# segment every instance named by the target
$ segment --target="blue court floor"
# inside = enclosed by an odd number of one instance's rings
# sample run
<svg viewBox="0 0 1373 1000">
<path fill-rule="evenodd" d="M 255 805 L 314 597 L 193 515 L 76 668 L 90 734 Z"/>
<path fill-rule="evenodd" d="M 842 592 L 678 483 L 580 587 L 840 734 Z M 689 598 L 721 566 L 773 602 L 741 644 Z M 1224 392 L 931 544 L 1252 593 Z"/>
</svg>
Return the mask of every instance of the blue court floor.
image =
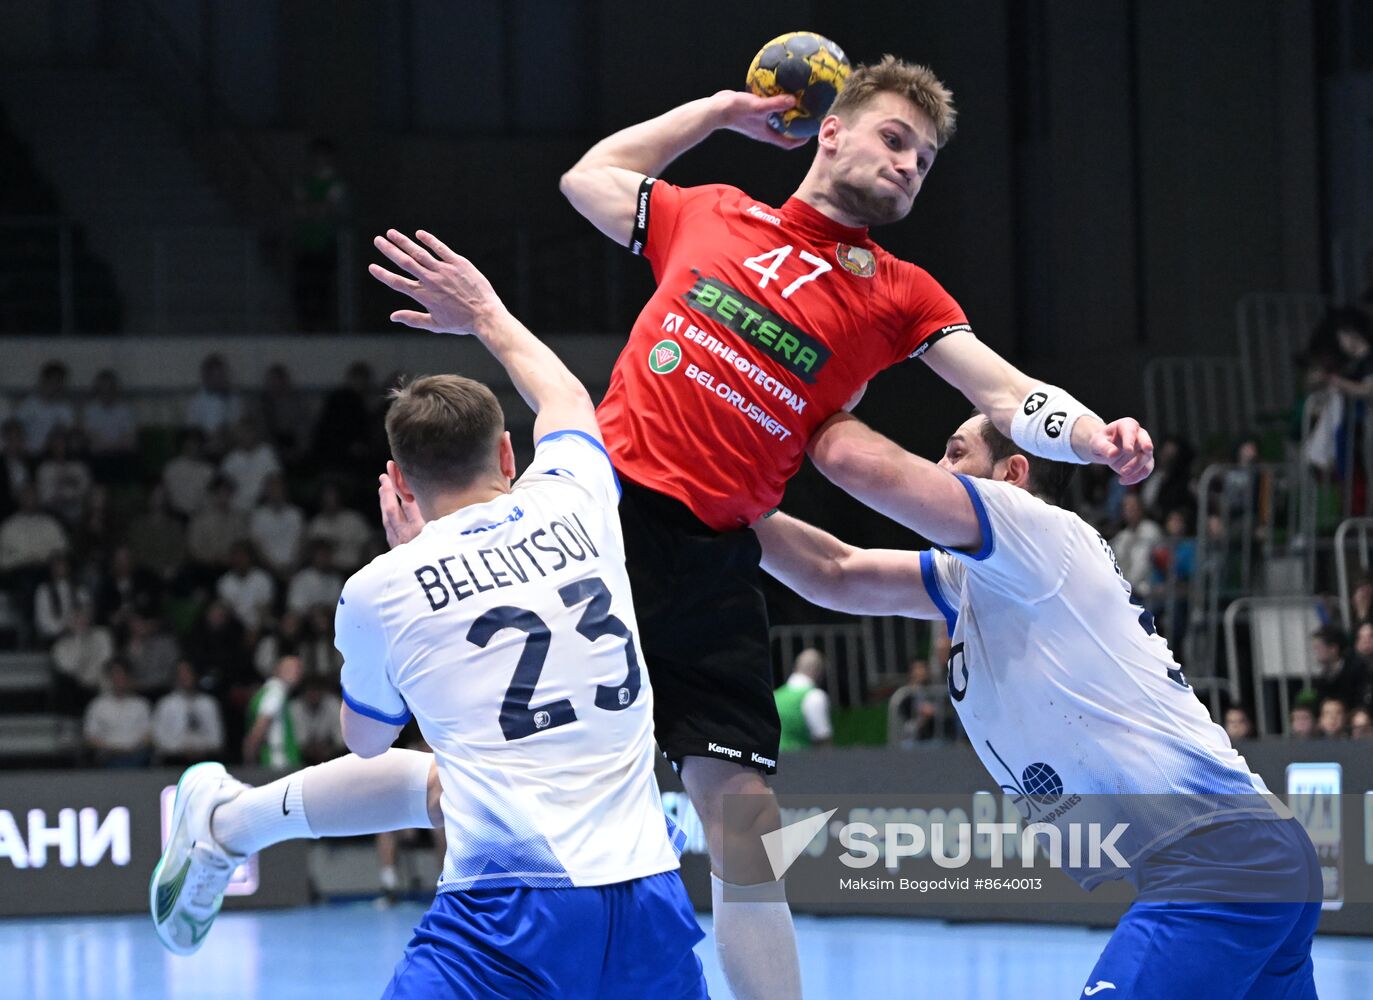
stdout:
<svg viewBox="0 0 1373 1000">
<path fill-rule="evenodd" d="M 0 920 L 0 997 L 35 1000 L 370 1000 L 379 996 L 422 908 L 414 903 L 380 911 L 365 903 L 269 912 L 231 913 L 221 916 L 200 954 L 185 960 L 165 954 L 144 917 Z M 807 998 L 908 997 L 953 1000 L 1013 997 L 1020 1000 L 1077 997 L 1108 934 L 1103 931 L 1033 925 L 956 925 L 914 920 L 800 917 L 796 918 Z M 1321 1000 L 1365 1000 L 1373 995 L 1373 939 L 1318 937 L 1314 956 Z M 714 998 L 728 998 L 709 938 L 699 947 Z"/>
</svg>

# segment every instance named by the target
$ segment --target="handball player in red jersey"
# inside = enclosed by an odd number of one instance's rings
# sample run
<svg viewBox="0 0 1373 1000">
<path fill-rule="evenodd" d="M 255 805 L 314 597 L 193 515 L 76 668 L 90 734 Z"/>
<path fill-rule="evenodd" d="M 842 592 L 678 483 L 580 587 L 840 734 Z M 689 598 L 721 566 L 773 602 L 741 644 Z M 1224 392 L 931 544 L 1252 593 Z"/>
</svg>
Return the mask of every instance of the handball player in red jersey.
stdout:
<svg viewBox="0 0 1373 1000">
<path fill-rule="evenodd" d="M 631 581 L 656 702 L 656 738 L 674 763 L 707 830 L 719 903 L 723 877 L 754 884 L 773 878 L 768 868 L 725 871 L 723 796 L 756 793 L 763 815 L 772 797 L 762 775 L 774 771 L 780 727 L 772 695 L 767 613 L 760 585 L 758 542 L 748 526 L 777 505 L 819 425 L 855 401 L 874 374 L 917 356 L 1027 450 L 1059 461 L 1108 463 L 1126 484 L 1144 479 L 1153 467 L 1152 442 L 1134 419 L 1107 424 L 1063 390 L 1027 377 L 976 338 L 961 307 L 927 272 L 882 250 L 868 230 L 904 219 L 956 121 L 950 92 L 931 71 L 890 57 L 855 70 L 821 126 L 809 171 L 791 199 L 774 208 L 727 184 L 680 188 L 658 178 L 673 160 L 722 127 L 790 149 L 805 143 L 776 133 L 766 121 L 792 99 L 726 91 L 682 106 L 601 140 L 562 178 L 561 189 L 573 206 L 607 236 L 648 259 L 659 287 L 633 325 L 597 417 L 624 488 L 621 510 Z M 793 932 L 784 903 L 716 907 L 716 932 L 724 968 L 738 997 L 800 995 Z"/>
</svg>

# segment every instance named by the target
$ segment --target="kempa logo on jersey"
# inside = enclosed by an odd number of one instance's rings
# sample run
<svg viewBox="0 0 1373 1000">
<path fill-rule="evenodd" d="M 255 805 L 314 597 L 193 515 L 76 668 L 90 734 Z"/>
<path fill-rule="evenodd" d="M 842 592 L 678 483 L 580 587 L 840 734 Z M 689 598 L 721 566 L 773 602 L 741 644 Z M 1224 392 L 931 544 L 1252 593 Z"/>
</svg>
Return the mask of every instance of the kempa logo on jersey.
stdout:
<svg viewBox="0 0 1373 1000">
<path fill-rule="evenodd" d="M 747 338 L 772 355 L 787 369 L 807 383 L 814 383 L 820 371 L 832 356 L 832 352 L 812 336 L 799 329 L 751 298 L 718 279 L 698 275 L 696 283 L 684 296 L 689 307 L 695 311 L 709 317 L 739 336 Z"/>
<path fill-rule="evenodd" d="M 761 206 L 755 204 L 746 209 L 746 214 L 750 216 L 778 227 L 781 223 L 781 219 L 777 216 L 763 210 Z"/>
<path fill-rule="evenodd" d="M 648 363 L 650 370 L 656 374 L 661 375 L 669 374 L 677 368 L 682 358 L 681 347 L 674 341 L 667 338 L 658 342 L 649 352 Z"/>
<path fill-rule="evenodd" d="M 876 274 L 876 259 L 874 254 L 865 248 L 856 247 L 841 243 L 836 245 L 835 255 L 838 262 L 845 271 L 859 277 L 870 278 Z"/>
</svg>

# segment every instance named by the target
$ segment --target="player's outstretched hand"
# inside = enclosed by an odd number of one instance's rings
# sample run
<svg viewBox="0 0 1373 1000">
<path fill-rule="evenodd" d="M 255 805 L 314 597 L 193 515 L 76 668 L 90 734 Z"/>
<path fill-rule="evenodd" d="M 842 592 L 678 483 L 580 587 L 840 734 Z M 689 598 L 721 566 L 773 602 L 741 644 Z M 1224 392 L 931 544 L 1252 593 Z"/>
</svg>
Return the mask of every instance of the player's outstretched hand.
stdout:
<svg viewBox="0 0 1373 1000">
<path fill-rule="evenodd" d="M 471 262 L 452 251 L 437 238 L 424 231 L 417 231 L 416 236 L 423 246 L 392 228 L 386 235 L 373 238 L 377 249 L 410 277 L 395 273 L 377 264 L 369 264 L 369 273 L 386 286 L 409 296 L 428 311 L 398 310 L 390 315 L 392 321 L 418 329 L 459 334 L 472 333 L 481 316 L 505 308 L 487 279 Z"/>
<path fill-rule="evenodd" d="M 394 548 L 409 541 L 418 535 L 425 523 L 413 500 L 407 500 L 399 494 L 395 484 L 395 461 L 387 461 L 387 472 L 379 475 L 379 503 L 383 527 L 389 547 Z"/>
<path fill-rule="evenodd" d="M 1148 433 L 1134 418 L 1121 418 L 1101 428 L 1090 439 L 1090 458 L 1095 462 L 1109 465 L 1118 475 L 1122 484 L 1127 486 L 1142 482 L 1154 469 L 1154 446 Z"/>
<path fill-rule="evenodd" d="M 724 121 L 725 127 L 754 139 L 789 149 L 798 148 L 806 144 L 807 138 L 786 136 L 773 127 L 768 121 L 773 114 L 778 115 L 796 105 L 795 96 L 785 94 L 765 98 L 746 91 L 722 91 L 718 95 L 725 106 Z"/>
</svg>

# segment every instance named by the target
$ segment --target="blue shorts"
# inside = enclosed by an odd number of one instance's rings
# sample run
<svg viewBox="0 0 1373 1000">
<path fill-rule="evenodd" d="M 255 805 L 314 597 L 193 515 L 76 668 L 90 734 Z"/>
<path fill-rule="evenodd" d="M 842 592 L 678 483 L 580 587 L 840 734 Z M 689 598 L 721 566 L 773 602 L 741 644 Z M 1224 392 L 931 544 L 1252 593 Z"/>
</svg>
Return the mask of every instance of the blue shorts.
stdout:
<svg viewBox="0 0 1373 1000">
<path fill-rule="evenodd" d="M 573 888 L 511 888 L 441 893 L 420 922 L 383 996 L 384 1000 L 466 1000 L 470 998 L 560 998 L 584 1000 L 697 1000 L 708 996 L 701 965 L 692 948 L 704 937 L 677 871 L 604 886 Z"/>
<path fill-rule="evenodd" d="M 1196 832 L 1145 860 L 1138 873 L 1139 896 L 1117 926 L 1082 992 L 1083 997 L 1181 1000 L 1316 1000 L 1310 947 L 1320 915 L 1321 879 L 1318 859 L 1307 835 L 1297 820 L 1275 821 L 1246 820 L 1220 824 Z"/>
</svg>

